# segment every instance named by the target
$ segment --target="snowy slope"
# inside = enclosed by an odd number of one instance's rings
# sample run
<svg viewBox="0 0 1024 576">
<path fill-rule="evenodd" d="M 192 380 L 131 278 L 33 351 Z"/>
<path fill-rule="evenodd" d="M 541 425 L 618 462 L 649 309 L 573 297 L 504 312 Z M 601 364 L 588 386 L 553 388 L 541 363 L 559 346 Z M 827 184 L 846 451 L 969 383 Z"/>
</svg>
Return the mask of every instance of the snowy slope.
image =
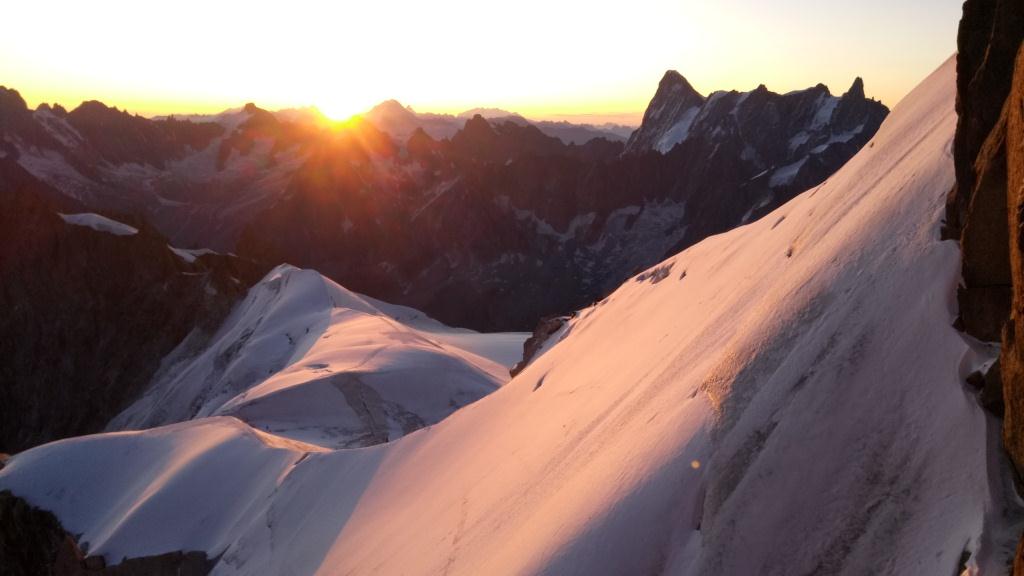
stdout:
<svg viewBox="0 0 1024 576">
<path fill-rule="evenodd" d="M 462 335 L 470 349 L 475 339 L 502 338 L 499 355 L 521 349 L 525 335 L 483 335 L 450 329 L 411 309 L 385 304 L 351 292 L 312 271 L 281 265 L 250 290 L 246 298 L 208 343 L 195 333 L 167 358 L 148 392 L 109 424 L 109 430 L 138 429 L 213 415 L 233 415 L 262 430 L 331 447 L 347 447 L 382 443 L 440 420 L 459 407 L 485 396 L 509 380 L 508 368 L 462 347 L 448 335 Z M 392 317 L 396 312 L 408 318 L 409 325 Z M 416 324 L 430 327 L 430 332 L 415 329 Z"/>
<path fill-rule="evenodd" d="M 366 574 L 954 574 L 966 549 L 968 573 L 1001 574 L 1017 533 L 1006 532 L 1020 505 L 1006 500 L 1009 479 L 998 460 L 998 430 L 962 386 L 963 376 L 987 357 L 952 329 L 959 264 L 956 244 L 937 239 L 944 197 L 953 180 L 949 148 L 954 129 L 954 59 L 949 60 L 899 105 L 873 141 L 838 174 L 753 224 L 704 241 L 629 281 L 610 297 L 578 315 L 555 346 L 503 388 L 443 421 L 394 442 L 365 449 L 329 451 L 279 441 L 228 418 L 213 418 L 137 433 L 102 435 L 56 442 L 15 456 L 0 474 L 0 486 L 55 512 L 68 529 L 108 559 L 186 548 L 221 555 L 215 574 Z"/>
</svg>

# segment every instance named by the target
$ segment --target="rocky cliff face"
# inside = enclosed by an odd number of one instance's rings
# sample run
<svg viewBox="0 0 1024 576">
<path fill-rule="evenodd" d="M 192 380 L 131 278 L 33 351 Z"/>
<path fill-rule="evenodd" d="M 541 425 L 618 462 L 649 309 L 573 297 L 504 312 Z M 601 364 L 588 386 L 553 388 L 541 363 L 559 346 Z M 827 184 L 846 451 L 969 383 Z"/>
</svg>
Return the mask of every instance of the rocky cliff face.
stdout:
<svg viewBox="0 0 1024 576">
<path fill-rule="evenodd" d="M 1010 295 L 1009 239 L 1005 226 L 995 224 L 1007 222 L 1005 141 L 1006 129 L 1004 106 L 1013 77 L 1014 59 L 1024 33 L 1024 13 L 1017 2 L 1000 0 L 969 0 L 965 5 L 958 36 L 957 85 L 958 125 L 953 149 L 957 183 L 948 198 L 945 237 L 960 238 L 964 256 L 964 285 L 958 295 L 963 325 L 967 332 L 984 340 L 993 341 L 999 340 L 1004 320 L 1008 316 Z"/>
<path fill-rule="evenodd" d="M 213 330 L 250 284 L 259 278 L 256 267 L 233 257 L 172 251 L 164 238 L 141 222 L 119 225 L 92 215 L 82 218 L 62 218 L 47 197 L 55 194 L 11 159 L 0 159 L 0 296 L 0 393 L 0 452 L 16 452 L 49 440 L 98 431 L 143 390 L 165 355 L 192 331 Z"/>
<path fill-rule="evenodd" d="M 988 406 L 1004 413 L 1003 441 L 1019 476 L 1024 472 L 1024 338 L 1024 212 L 1024 6 L 1013 0 L 968 0 L 965 4 L 958 37 L 957 108 L 959 116 L 953 151 L 957 181 L 947 200 L 946 236 L 960 239 L 963 256 L 963 283 L 958 292 L 961 327 L 968 333 L 985 341 L 1002 341 L 1000 360 L 986 381 L 1001 381 L 1002 399 Z M 1015 562 L 1014 573 L 1024 572 L 1024 539 Z"/>
<path fill-rule="evenodd" d="M 1004 440 L 1013 460 L 1020 471 L 1024 472 L 1024 50 L 1018 50 L 1011 91 L 1004 107 L 1004 122 L 1005 176 L 995 178 L 995 182 L 1002 182 L 1006 184 L 1008 212 L 1009 249 L 1012 281 L 1011 314 L 1003 334 L 1002 371 L 1005 401 Z"/>
</svg>

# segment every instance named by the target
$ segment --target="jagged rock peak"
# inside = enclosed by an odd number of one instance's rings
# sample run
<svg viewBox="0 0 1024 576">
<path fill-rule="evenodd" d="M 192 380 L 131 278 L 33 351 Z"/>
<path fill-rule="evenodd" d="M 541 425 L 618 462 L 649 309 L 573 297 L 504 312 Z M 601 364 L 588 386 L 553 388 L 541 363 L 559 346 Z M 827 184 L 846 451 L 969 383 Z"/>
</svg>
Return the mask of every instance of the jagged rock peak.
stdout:
<svg viewBox="0 0 1024 576">
<path fill-rule="evenodd" d="M 51 105 L 47 102 L 40 102 L 39 106 L 36 107 L 36 112 L 45 112 L 51 114 L 55 116 L 67 116 L 69 112 L 55 102 Z"/>
<path fill-rule="evenodd" d="M 865 97 L 864 84 L 862 78 L 858 76 L 855 79 L 849 90 L 842 96 L 845 98 L 851 98 L 864 99 Z"/>
<path fill-rule="evenodd" d="M 472 118 L 467 121 L 463 129 L 463 131 L 469 134 L 482 134 L 493 135 L 494 131 L 490 123 L 480 114 L 475 114 Z"/>
<path fill-rule="evenodd" d="M 20 111 L 27 110 L 27 105 L 25 101 L 17 90 L 11 89 L 0 85 L 0 111 Z"/>
<path fill-rule="evenodd" d="M 48 112 L 54 115 L 59 117 L 63 117 L 67 115 L 67 111 L 64 107 L 57 103 L 50 104 L 45 102 L 39 104 L 36 109 L 36 111 L 41 112 Z"/>
<path fill-rule="evenodd" d="M 645 111 L 641 126 L 630 136 L 625 148 L 625 153 L 639 152 L 657 147 L 657 141 L 665 131 L 678 123 L 691 110 L 704 104 L 705 98 L 693 88 L 689 81 L 675 70 L 667 70 L 659 84 L 658 89 Z"/>
</svg>

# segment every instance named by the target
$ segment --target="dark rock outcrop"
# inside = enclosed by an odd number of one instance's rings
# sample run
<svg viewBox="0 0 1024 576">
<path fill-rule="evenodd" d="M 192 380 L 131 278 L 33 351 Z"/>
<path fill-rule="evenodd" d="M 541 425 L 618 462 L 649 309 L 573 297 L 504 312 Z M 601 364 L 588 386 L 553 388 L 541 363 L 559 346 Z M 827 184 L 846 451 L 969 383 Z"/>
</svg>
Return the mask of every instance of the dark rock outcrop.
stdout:
<svg viewBox="0 0 1024 576">
<path fill-rule="evenodd" d="M 108 566 L 101 556 L 86 556 L 73 536 L 65 531 L 56 517 L 51 513 L 34 507 L 7 491 L 1 491 L 0 496 L 0 572 L 6 576 L 34 576 L 46 574 L 57 576 L 203 576 L 211 571 L 215 563 L 202 552 L 175 552 L 147 557 L 123 559 L 120 563 Z"/>
<path fill-rule="evenodd" d="M 0 491 L 0 573 L 10 576 L 34 576 L 40 574 L 54 574 L 60 572 L 54 568 L 75 565 L 74 561 L 69 561 L 62 552 L 68 545 L 67 540 L 71 540 L 70 544 L 74 546 L 74 541 L 66 534 L 53 514 L 32 507 L 23 500 L 14 496 L 8 491 Z"/>
<path fill-rule="evenodd" d="M 523 343 L 523 356 L 521 361 L 511 368 L 510 374 L 514 377 L 529 365 L 551 336 L 565 325 L 569 318 L 564 316 L 554 316 L 541 319 L 531 336 Z"/>
</svg>

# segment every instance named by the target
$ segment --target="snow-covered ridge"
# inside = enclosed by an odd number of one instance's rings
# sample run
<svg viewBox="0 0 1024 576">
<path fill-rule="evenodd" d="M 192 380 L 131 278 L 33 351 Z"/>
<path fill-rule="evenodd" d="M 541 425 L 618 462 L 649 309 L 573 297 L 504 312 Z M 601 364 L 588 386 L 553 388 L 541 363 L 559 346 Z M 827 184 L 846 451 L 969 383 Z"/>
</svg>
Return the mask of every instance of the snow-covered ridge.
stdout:
<svg viewBox="0 0 1024 576">
<path fill-rule="evenodd" d="M 955 573 L 965 552 L 967 574 L 998 574 L 1006 565 L 1020 530 L 1008 525 L 1018 512 L 1009 477 L 997 460 L 998 429 L 961 385 L 964 374 L 987 359 L 951 327 L 959 269 L 957 243 L 939 241 L 938 226 L 954 173 L 948 150 L 954 131 L 955 61 L 951 58 L 898 106 L 873 141 L 833 177 L 756 222 L 697 244 L 627 282 L 605 300 L 581 312 L 561 334 L 561 340 L 504 387 L 446 419 L 389 444 L 362 449 L 330 451 L 256 432 L 233 417 L 214 417 L 137 433 L 108 434 L 56 442 L 16 455 L 0 473 L 0 486 L 56 513 L 66 528 L 90 543 L 90 552 L 115 558 L 199 549 L 218 559 L 216 574 L 869 574 L 930 575 Z"/>
<path fill-rule="evenodd" d="M 78 214 L 58 214 L 64 221 L 69 224 L 88 227 L 98 231 L 104 232 L 119 236 L 128 236 L 138 234 L 138 229 L 128 225 L 94 213 L 80 213 Z"/>
<path fill-rule="evenodd" d="M 370 300 L 343 288 L 315 272 L 281 264 L 256 285 L 208 343 L 195 333 L 167 358 L 148 392 L 109 424 L 111 430 L 143 428 L 214 415 L 234 415 L 256 427 L 276 434 L 334 447 L 374 444 L 388 441 L 426 425 L 440 421 L 454 409 L 483 397 L 509 380 L 508 368 L 476 353 L 497 350 L 502 359 L 521 347 L 524 335 L 509 335 L 497 346 L 472 347 L 474 342 L 495 337 L 450 329 L 415 311 Z M 399 313 L 408 325 L 390 314 Z"/>
</svg>

